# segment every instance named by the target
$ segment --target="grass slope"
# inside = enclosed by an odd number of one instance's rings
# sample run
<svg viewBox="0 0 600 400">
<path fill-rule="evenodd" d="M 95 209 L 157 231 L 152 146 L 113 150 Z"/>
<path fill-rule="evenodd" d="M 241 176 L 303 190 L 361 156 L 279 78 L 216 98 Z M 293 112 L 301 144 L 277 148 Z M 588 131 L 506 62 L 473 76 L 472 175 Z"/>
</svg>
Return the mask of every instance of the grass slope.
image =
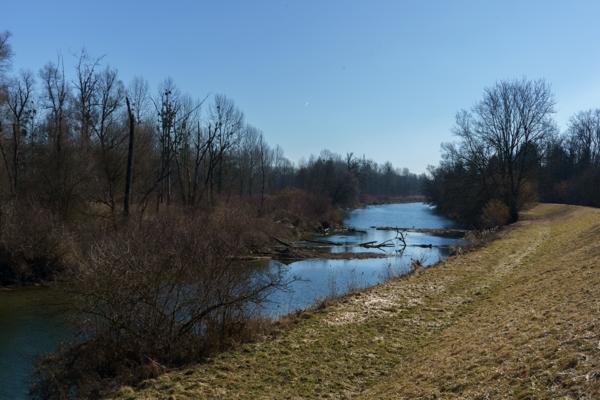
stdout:
<svg viewBox="0 0 600 400">
<path fill-rule="evenodd" d="M 600 392 L 600 210 L 562 205 L 540 205 L 525 214 L 520 222 L 504 230 L 499 239 L 476 251 L 447 260 L 411 276 L 384 284 L 347 297 L 323 311 L 307 313 L 277 336 L 216 357 L 206 364 L 170 373 L 146 382 L 138 389 L 122 388 L 117 396 L 122 399 L 293 399 L 316 398 L 342 399 L 351 398 L 427 399 L 450 398 L 483 399 L 493 398 L 528 399 L 568 398 L 599 399 Z"/>
</svg>

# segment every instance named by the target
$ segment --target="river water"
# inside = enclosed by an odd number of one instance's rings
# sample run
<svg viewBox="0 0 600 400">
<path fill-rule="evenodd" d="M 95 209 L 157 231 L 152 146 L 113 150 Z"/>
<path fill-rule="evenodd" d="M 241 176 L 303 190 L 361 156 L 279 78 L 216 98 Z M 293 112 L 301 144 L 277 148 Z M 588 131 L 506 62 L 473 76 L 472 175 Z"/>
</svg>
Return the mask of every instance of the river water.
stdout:
<svg viewBox="0 0 600 400">
<path fill-rule="evenodd" d="M 385 258 L 343 259 L 311 259 L 298 261 L 287 264 L 274 260 L 270 262 L 269 268 L 284 270 L 284 279 L 295 279 L 288 290 L 276 292 L 270 295 L 264 307 L 264 312 L 275 317 L 287 314 L 310 306 L 325 298 L 339 296 L 351 290 L 368 287 L 382 282 L 392 276 L 396 276 L 409 271 L 413 261 L 418 260 L 422 265 L 427 266 L 449 256 L 451 246 L 460 244 L 463 240 L 412 232 L 406 233 L 406 248 L 395 241 L 396 246 L 373 249 L 357 246 L 357 244 L 373 241 L 380 243 L 396 237 L 396 231 L 378 230 L 374 227 L 430 228 L 454 228 L 454 222 L 435 213 L 433 208 L 423 203 L 403 203 L 399 204 L 374 205 L 362 208 L 350 212 L 344 223 L 357 231 L 324 237 L 319 239 L 343 245 L 330 247 L 332 253 L 380 252 L 385 254 Z M 430 249 L 420 245 L 431 245 Z"/>
<path fill-rule="evenodd" d="M 45 288 L 25 288 L 16 290 L 0 290 L 0 400 L 22 399 L 27 398 L 29 384 L 36 359 L 41 355 L 55 349 L 60 342 L 72 336 L 72 331 L 68 327 L 62 311 L 63 307 L 58 303 L 53 291 Z"/>
<path fill-rule="evenodd" d="M 272 260 L 264 267 L 283 272 L 284 279 L 294 279 L 287 290 L 274 291 L 260 311 L 274 318 L 311 306 L 324 298 L 341 295 L 353 289 L 368 287 L 381 282 L 392 276 L 408 272 L 412 261 L 417 259 L 424 265 L 430 265 L 448 256 L 450 247 L 461 241 L 422 233 L 408 233 L 406 237 L 406 247 L 395 246 L 378 249 L 366 249 L 356 244 L 372 241 L 382 242 L 395 237 L 397 232 L 377 230 L 373 226 L 389 226 L 411 228 L 453 228 L 453 222 L 436 214 L 433 209 L 424 203 L 406 203 L 369 206 L 351 211 L 344 223 L 348 226 L 355 228 L 356 232 L 327 236 L 319 239 L 340 244 L 329 248 L 331 252 L 381 252 L 386 256 L 381 258 L 347 259 L 310 259 L 287 263 Z M 36 357 L 55 350 L 61 341 L 73 339 L 73 332 L 68 326 L 62 308 L 51 289 L 37 288 L 0 291 L 0 400 L 14 400 L 26 398 Z M 432 245 L 426 248 L 417 245 Z"/>
</svg>

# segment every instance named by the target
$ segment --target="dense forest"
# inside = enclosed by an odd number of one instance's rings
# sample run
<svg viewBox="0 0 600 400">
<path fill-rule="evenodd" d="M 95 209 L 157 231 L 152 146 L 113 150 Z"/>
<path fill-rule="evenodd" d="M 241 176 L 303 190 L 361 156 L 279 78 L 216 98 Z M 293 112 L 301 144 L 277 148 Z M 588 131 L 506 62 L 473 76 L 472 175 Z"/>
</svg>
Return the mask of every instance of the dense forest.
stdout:
<svg viewBox="0 0 600 400">
<path fill-rule="evenodd" d="M 469 226 L 491 227 L 518 220 L 518 211 L 536 201 L 566 203 L 600 207 L 600 109 L 581 111 L 570 118 L 567 129 L 561 134 L 553 117 L 555 110 L 555 100 L 549 85 L 544 81 L 523 80 L 503 81 L 485 90 L 483 99 L 474 106 L 471 111 L 461 111 L 457 114 L 454 132 L 458 138 L 457 142 L 443 145 L 443 158 L 439 166 L 430 168 L 430 177 L 425 187 L 426 194 L 441 212 Z"/>
</svg>

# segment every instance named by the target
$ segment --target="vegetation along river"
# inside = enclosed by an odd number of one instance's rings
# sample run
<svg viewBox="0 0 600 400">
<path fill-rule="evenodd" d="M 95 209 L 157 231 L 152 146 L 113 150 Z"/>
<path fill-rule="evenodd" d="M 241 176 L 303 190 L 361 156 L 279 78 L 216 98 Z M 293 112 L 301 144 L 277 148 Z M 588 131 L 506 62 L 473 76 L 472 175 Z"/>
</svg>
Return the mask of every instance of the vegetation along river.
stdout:
<svg viewBox="0 0 600 400">
<path fill-rule="evenodd" d="M 406 246 L 397 239 L 397 232 L 393 230 L 379 230 L 375 227 L 432 228 L 439 229 L 455 227 L 453 222 L 434 213 L 434 209 L 423 203 L 402 203 L 370 206 L 353 210 L 344 222 L 347 226 L 355 229 L 341 234 L 335 234 L 319 238 L 320 241 L 331 243 L 328 250 L 333 253 L 379 252 L 385 257 L 353 259 L 309 259 L 286 263 L 271 260 L 265 268 L 282 269 L 285 278 L 295 278 L 288 289 L 272 292 L 262 309 L 265 314 L 276 317 L 310 306 L 325 298 L 344 294 L 350 290 L 367 287 L 381 282 L 389 278 L 409 271 L 413 260 L 418 260 L 426 267 L 448 256 L 451 246 L 461 243 L 461 239 L 442 237 L 420 232 L 407 232 L 405 238 Z M 13 399 L 26 398 L 35 360 L 39 355 L 53 351 L 61 341 L 73 339 L 73 332 L 69 328 L 54 290 L 45 288 L 24 288 L 11 290 L 0 290 L 0 399 Z M 387 242 L 388 246 L 377 248 L 362 247 L 358 244 L 371 242 L 377 244 Z"/>
</svg>

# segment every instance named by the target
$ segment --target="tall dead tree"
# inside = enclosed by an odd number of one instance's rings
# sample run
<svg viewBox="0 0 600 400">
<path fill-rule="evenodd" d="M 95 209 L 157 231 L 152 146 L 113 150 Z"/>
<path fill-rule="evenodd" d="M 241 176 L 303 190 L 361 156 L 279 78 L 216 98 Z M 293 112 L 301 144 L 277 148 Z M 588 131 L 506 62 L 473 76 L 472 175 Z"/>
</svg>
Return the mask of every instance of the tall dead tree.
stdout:
<svg viewBox="0 0 600 400">
<path fill-rule="evenodd" d="M 131 107 L 130 101 L 128 96 L 125 97 L 126 102 L 129 126 L 129 133 L 128 148 L 126 170 L 126 177 L 124 197 L 123 210 L 125 217 L 128 217 L 130 212 L 130 202 L 133 180 L 133 169 L 134 147 L 135 128 L 136 120 Z"/>
</svg>

